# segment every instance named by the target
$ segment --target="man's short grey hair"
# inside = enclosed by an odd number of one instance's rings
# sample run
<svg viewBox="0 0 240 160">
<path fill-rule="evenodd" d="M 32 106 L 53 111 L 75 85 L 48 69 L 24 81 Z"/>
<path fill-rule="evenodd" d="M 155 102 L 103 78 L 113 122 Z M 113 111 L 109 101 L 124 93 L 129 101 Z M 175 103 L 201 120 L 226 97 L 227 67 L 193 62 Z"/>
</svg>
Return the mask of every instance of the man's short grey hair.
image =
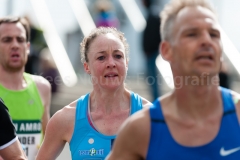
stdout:
<svg viewBox="0 0 240 160">
<path fill-rule="evenodd" d="M 170 41 L 172 35 L 172 31 L 174 24 L 175 19 L 180 10 L 186 7 L 190 7 L 199 6 L 206 8 L 213 12 L 215 15 L 216 13 L 212 7 L 208 0 L 173 0 L 164 6 L 164 8 L 160 15 L 161 17 L 161 36 L 162 40 L 165 40 Z"/>
</svg>

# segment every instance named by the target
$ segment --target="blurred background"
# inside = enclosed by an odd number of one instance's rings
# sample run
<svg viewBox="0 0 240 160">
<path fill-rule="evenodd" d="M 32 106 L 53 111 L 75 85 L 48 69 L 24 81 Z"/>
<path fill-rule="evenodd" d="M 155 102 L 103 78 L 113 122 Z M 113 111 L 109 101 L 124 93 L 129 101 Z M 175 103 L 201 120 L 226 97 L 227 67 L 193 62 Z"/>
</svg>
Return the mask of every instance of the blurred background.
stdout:
<svg viewBox="0 0 240 160">
<path fill-rule="evenodd" d="M 130 58 L 128 74 L 126 81 L 126 86 L 130 89 L 151 101 L 155 99 L 156 95 L 160 96 L 172 89 L 171 75 L 168 64 L 162 60 L 160 56 L 153 58 L 154 62 L 156 61 L 158 69 L 155 75 L 159 79 L 151 79 L 147 73 L 149 68 L 150 57 L 147 49 L 149 44 L 145 44 L 145 32 L 148 35 L 147 29 L 153 21 L 150 15 L 157 16 L 168 0 L 0 0 L 0 17 L 8 15 L 22 16 L 26 17 L 31 25 L 31 52 L 29 56 L 29 61 L 26 67 L 26 72 L 43 76 L 49 80 L 52 85 L 53 99 L 52 97 L 51 115 L 72 101 L 91 91 L 91 84 L 89 76 L 85 74 L 80 59 L 79 44 L 86 35 L 96 26 L 114 26 L 124 33 L 130 46 Z M 220 75 L 223 85 L 240 93 L 240 65 L 240 22 L 238 19 L 240 12 L 239 8 L 240 4 L 240 0 L 209 0 L 213 5 L 218 14 L 220 24 L 222 29 L 224 52 L 224 66 Z M 69 153 L 66 149 L 58 159 L 69 159 Z M 149 41 L 157 39 L 149 37 Z M 153 86 L 154 80 L 157 85 Z"/>
</svg>

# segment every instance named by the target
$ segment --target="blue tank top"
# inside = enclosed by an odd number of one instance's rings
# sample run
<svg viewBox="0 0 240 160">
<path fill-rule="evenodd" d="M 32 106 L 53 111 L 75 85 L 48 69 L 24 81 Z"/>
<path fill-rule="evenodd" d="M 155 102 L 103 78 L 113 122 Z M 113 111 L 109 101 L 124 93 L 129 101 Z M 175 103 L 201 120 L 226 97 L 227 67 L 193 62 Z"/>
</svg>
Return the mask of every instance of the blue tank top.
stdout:
<svg viewBox="0 0 240 160">
<path fill-rule="evenodd" d="M 101 133 L 97 131 L 90 125 L 87 114 L 88 114 L 88 108 L 89 94 L 88 94 L 81 97 L 80 98 L 77 103 L 76 110 L 76 114 L 74 130 L 72 138 L 69 145 L 70 145 L 70 149 L 72 158 L 72 160 L 104 160 L 110 151 L 113 144 L 114 140 L 116 137 L 116 135 L 109 136 L 101 134 Z M 131 108 L 130 115 L 136 112 L 137 111 L 142 109 L 142 100 L 140 96 L 132 92 L 131 93 L 131 102 L 130 106 Z"/>
<path fill-rule="evenodd" d="M 221 125 L 218 133 L 214 140 L 209 143 L 205 145 L 193 147 L 189 147 L 183 146 L 176 142 L 173 138 L 165 122 L 164 117 L 161 110 L 161 105 L 158 99 L 155 101 L 153 106 L 150 108 L 151 124 L 151 136 L 149 144 L 147 156 L 147 160 L 154 160 L 158 159 L 165 160 L 240 160 L 240 129 L 238 119 L 235 110 L 235 106 L 233 101 L 232 96 L 229 90 L 221 87 L 222 98 L 224 111 L 221 122 Z"/>
</svg>

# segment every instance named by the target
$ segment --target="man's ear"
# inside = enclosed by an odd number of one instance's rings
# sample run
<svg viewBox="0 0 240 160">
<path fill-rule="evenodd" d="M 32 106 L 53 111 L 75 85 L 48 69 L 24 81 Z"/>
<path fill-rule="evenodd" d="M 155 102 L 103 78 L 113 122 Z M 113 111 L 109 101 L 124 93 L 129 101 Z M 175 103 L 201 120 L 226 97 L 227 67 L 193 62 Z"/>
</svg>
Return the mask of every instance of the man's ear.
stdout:
<svg viewBox="0 0 240 160">
<path fill-rule="evenodd" d="M 172 51 L 170 43 L 167 41 L 162 41 L 160 45 L 160 52 L 163 59 L 169 62 L 171 61 L 172 57 Z"/>
<path fill-rule="evenodd" d="M 89 66 L 90 65 L 86 62 L 84 62 L 84 69 L 86 73 L 90 75 L 91 73 Z"/>
<path fill-rule="evenodd" d="M 31 54 L 30 53 L 30 42 L 27 42 L 27 55 Z"/>
</svg>

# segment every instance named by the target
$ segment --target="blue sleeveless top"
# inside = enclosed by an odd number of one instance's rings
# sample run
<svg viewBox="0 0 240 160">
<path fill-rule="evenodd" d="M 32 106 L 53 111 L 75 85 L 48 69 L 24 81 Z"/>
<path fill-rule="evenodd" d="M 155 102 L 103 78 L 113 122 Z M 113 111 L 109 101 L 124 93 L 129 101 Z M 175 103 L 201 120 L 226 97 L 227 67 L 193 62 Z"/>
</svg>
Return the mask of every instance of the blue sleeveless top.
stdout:
<svg viewBox="0 0 240 160">
<path fill-rule="evenodd" d="M 90 124 L 88 118 L 88 106 L 89 94 L 88 94 L 81 97 L 80 98 L 77 103 L 76 110 L 76 114 L 74 130 L 72 138 L 69 145 L 70 145 L 70 149 L 72 158 L 72 160 L 104 160 L 110 151 L 113 144 L 114 140 L 117 136 L 115 135 L 110 136 L 104 135 L 94 129 Z M 131 108 L 130 115 L 136 112 L 137 111 L 142 109 L 142 100 L 140 96 L 132 92 L 131 93 L 131 102 L 130 106 Z"/>
<path fill-rule="evenodd" d="M 223 114 L 220 128 L 218 133 L 214 140 L 209 143 L 205 145 L 193 147 L 189 147 L 183 146 L 176 142 L 173 138 L 165 122 L 164 117 L 161 110 L 161 105 L 158 99 L 155 101 L 153 106 L 150 108 L 151 124 L 151 134 L 147 156 L 146 160 L 155 160 L 159 159 L 164 160 L 240 160 L 240 128 L 237 116 L 235 110 L 235 106 L 233 101 L 232 96 L 229 90 L 221 87 L 221 92 L 222 96 L 224 113 Z"/>
</svg>

